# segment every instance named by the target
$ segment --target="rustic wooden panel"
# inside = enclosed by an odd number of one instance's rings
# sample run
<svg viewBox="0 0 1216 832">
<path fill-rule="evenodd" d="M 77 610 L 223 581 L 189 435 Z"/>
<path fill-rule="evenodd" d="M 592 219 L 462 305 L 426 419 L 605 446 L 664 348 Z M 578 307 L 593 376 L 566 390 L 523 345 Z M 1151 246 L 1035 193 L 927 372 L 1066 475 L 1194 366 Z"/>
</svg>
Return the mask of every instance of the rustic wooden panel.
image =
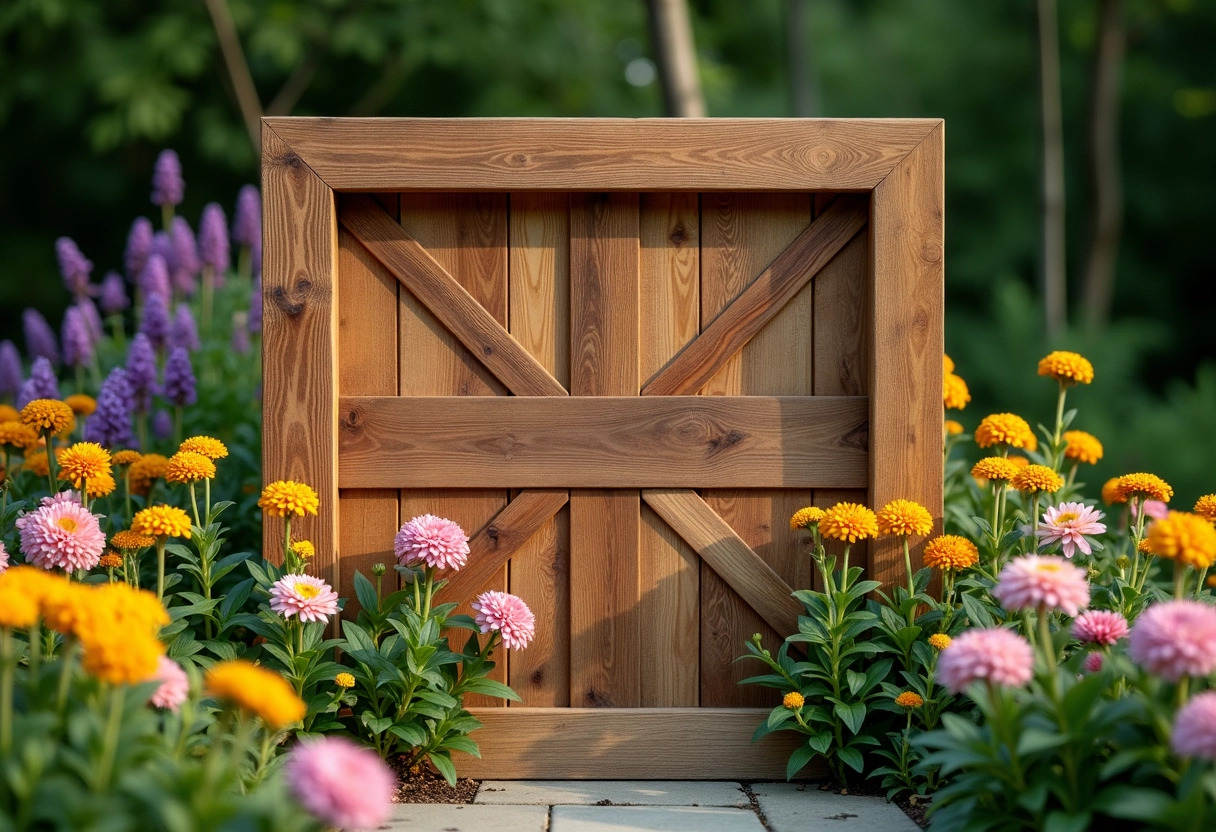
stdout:
<svg viewBox="0 0 1216 832">
<path fill-rule="evenodd" d="M 340 400 L 340 482 L 343 487 L 397 487 L 407 483 L 435 488 L 456 481 L 467 487 L 866 487 L 868 458 L 865 444 L 867 399 L 863 397 L 502 397 L 467 408 L 459 397 L 404 399 L 392 397 L 345 397 Z"/>
<path fill-rule="evenodd" d="M 570 701 L 572 705 L 629 707 L 640 705 L 639 623 L 637 619 L 640 500 L 637 490 L 588 489 L 571 492 L 570 510 L 571 642 Z M 571 390 L 572 396 L 636 396 L 639 390 L 638 341 L 639 200 L 637 194 L 601 194 L 572 195 L 570 216 Z"/>
<path fill-rule="evenodd" d="M 317 548 L 311 571 L 333 585 L 338 585 L 337 392 L 337 248 L 334 197 L 332 191 L 271 128 L 264 126 L 262 137 L 263 158 L 262 181 L 265 250 L 263 270 L 263 404 L 268 415 L 263 424 L 263 476 L 265 483 L 287 478 L 312 485 L 321 500 L 317 517 L 298 518 L 293 530 L 298 539 L 310 539 Z M 275 552 L 281 552 L 283 531 L 280 522 L 269 521 L 264 524 L 264 550 L 273 560 Z"/>
<path fill-rule="evenodd" d="M 509 331 L 550 374 L 565 386 L 569 384 L 569 198 L 567 194 L 519 193 L 510 197 L 510 252 Z M 536 617 L 536 635 L 527 649 L 512 656 L 509 669 L 509 683 L 524 701 L 513 706 L 568 706 L 570 691 L 569 668 L 570 621 L 569 592 L 569 509 L 563 508 L 516 551 L 511 560 L 509 574 L 510 591 L 526 600 Z"/>
<path fill-rule="evenodd" d="M 875 187 L 909 151 L 941 124 L 940 119 L 868 120 L 679 119 L 385 119 L 273 118 L 267 122 L 298 150 L 331 188 L 342 190 L 445 191 L 524 190 L 593 191 L 761 191 L 868 190 Z"/>
</svg>

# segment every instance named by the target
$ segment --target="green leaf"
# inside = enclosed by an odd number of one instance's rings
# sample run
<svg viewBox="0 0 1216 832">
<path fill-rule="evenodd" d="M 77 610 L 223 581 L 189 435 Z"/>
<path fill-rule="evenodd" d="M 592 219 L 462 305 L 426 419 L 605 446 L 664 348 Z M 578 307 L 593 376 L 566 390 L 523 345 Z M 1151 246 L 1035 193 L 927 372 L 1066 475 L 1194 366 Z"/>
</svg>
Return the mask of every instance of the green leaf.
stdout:
<svg viewBox="0 0 1216 832">
<path fill-rule="evenodd" d="M 363 628 L 348 620 L 342 620 L 343 633 L 347 640 L 355 649 L 369 651 L 375 651 L 376 647 L 374 642 L 370 636 Z"/>
<path fill-rule="evenodd" d="M 846 703 L 837 703 L 834 707 L 834 714 L 847 725 L 853 734 L 859 733 L 863 722 L 867 712 L 867 707 L 861 703 L 844 704 Z"/>
<path fill-rule="evenodd" d="M 1029 755 L 1057 747 L 1068 742 L 1067 736 L 1055 731 L 1048 731 L 1036 728 L 1024 728 L 1018 738 L 1017 751 L 1019 755 Z"/>
<path fill-rule="evenodd" d="M 804 743 L 796 748 L 792 753 L 787 761 L 786 774 L 787 781 L 790 780 L 810 762 L 816 755 L 816 751 L 807 744 Z"/>
<path fill-rule="evenodd" d="M 1152 823 L 1162 817 L 1172 802 L 1170 797 L 1162 791 L 1156 789 L 1132 787 L 1121 785 L 1109 787 L 1100 792 L 1092 802 L 1092 808 L 1121 819 L 1136 820 Z"/>
<path fill-rule="evenodd" d="M 809 746 L 817 752 L 821 754 L 826 754 L 832 743 L 833 739 L 832 734 L 828 731 L 821 731 L 811 735 L 809 742 Z"/>
<path fill-rule="evenodd" d="M 495 680 L 482 678 L 471 681 L 464 688 L 465 692 L 482 694 L 514 701 L 522 701 L 519 695 L 508 686 Z"/>
<path fill-rule="evenodd" d="M 454 786 L 456 782 L 456 773 L 455 768 L 449 756 L 443 753 L 428 753 L 428 758 L 435 767 L 444 777 L 450 785 Z"/>
<path fill-rule="evenodd" d="M 780 704 L 771 710 L 766 720 L 766 724 L 769 730 L 775 730 L 787 722 L 794 718 L 794 712 Z"/>
<path fill-rule="evenodd" d="M 847 684 L 850 692 L 853 696 L 857 696 L 864 686 L 866 682 L 866 675 L 852 670 L 847 670 L 846 673 Z"/>
<path fill-rule="evenodd" d="M 426 736 L 424 731 L 418 726 L 412 723 L 401 723 L 391 725 L 387 730 L 404 741 L 413 749 L 422 745 L 426 742 Z"/>
<path fill-rule="evenodd" d="M 370 613 L 375 613 L 379 611 L 379 601 L 374 586 L 369 579 L 364 576 L 361 572 L 356 571 L 354 578 L 354 583 L 355 593 L 359 603 L 362 608 Z"/>
<path fill-rule="evenodd" d="M 390 729 L 393 725 L 393 720 L 386 717 L 378 717 L 368 710 L 361 715 L 361 722 L 375 734 L 382 734 Z"/>
<path fill-rule="evenodd" d="M 853 748 L 843 748 L 836 752 L 838 758 L 851 768 L 860 773 L 863 771 L 864 765 L 862 754 L 857 750 Z"/>
<path fill-rule="evenodd" d="M 1048 813 L 1044 827 L 1044 832 L 1085 832 L 1089 829 L 1092 818 L 1092 812 L 1067 813 L 1058 810 Z"/>
<path fill-rule="evenodd" d="M 443 742 L 444 748 L 463 752 L 480 759 L 481 755 L 480 750 L 476 742 L 466 735 L 457 735 L 446 738 Z"/>
</svg>

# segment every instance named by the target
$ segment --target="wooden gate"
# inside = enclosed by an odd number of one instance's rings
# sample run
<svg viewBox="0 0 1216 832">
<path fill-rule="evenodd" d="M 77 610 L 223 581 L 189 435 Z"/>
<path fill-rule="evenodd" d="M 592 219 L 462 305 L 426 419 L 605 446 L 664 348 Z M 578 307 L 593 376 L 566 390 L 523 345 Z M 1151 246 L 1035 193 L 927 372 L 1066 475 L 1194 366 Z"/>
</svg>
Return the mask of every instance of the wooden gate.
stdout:
<svg viewBox="0 0 1216 832">
<path fill-rule="evenodd" d="M 942 129 L 941 121 L 369 120 L 266 119 L 263 128 L 265 235 L 265 478 L 307 480 L 322 494 L 321 516 L 304 524 L 317 549 L 316 570 L 349 596 L 353 572 L 392 558 L 392 538 L 400 523 L 425 511 L 455 519 L 472 535 L 469 565 L 452 579 L 445 597 L 465 602 L 487 587 L 524 597 L 537 615 L 537 638 L 527 650 L 502 657 L 497 671 L 525 700 L 507 709 L 477 702 L 483 759 L 461 761 L 468 776 L 585 778 L 782 776 L 791 737 L 749 738 L 777 694 L 736 682 L 759 668 L 732 662 L 755 631 L 774 650 L 802 610 L 789 592 L 812 581 L 810 562 L 787 525 L 801 505 L 914 498 L 941 515 Z M 889 583 L 902 573 L 902 553 L 882 541 L 867 550 L 871 575 Z"/>
</svg>

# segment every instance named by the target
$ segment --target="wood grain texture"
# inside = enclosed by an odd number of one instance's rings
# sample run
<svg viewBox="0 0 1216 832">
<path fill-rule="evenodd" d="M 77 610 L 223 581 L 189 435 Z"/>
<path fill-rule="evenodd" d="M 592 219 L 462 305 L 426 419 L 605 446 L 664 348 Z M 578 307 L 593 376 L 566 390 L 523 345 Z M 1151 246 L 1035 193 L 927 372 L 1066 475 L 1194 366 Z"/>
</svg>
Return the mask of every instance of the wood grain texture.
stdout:
<svg viewBox="0 0 1216 832">
<path fill-rule="evenodd" d="M 509 574 L 511 592 L 525 600 L 536 617 L 535 637 L 527 649 L 512 656 L 509 669 L 509 684 L 522 697 L 522 702 L 511 703 L 509 707 L 568 706 L 570 702 L 570 516 L 568 504 L 519 548 L 511 560 Z"/>
<path fill-rule="evenodd" d="M 337 294 L 338 248 L 333 192 L 271 128 L 262 127 L 263 261 L 263 482 L 286 479 L 308 483 L 320 497 L 318 516 L 299 518 L 293 529 L 298 539 L 310 539 L 317 548 L 311 571 L 333 585 L 338 585 L 337 390 Z M 264 525 L 264 552 L 282 551 L 282 521 L 269 520 Z"/>
<path fill-rule="evenodd" d="M 455 481 L 466 487 L 818 487 L 863 488 L 867 486 L 866 397 L 574 397 L 499 397 L 467 408 L 458 397 L 345 397 L 340 400 L 340 485 L 345 488 L 423 487 L 439 487 Z"/>
<path fill-rule="evenodd" d="M 373 119 L 275 118 L 267 120 L 335 190 L 452 191 L 521 190 L 594 191 L 865 191 L 873 188 L 942 121 L 935 119 Z"/>
<path fill-rule="evenodd" d="M 482 753 L 481 759 L 461 755 L 455 761 L 460 774 L 471 778 L 604 780 L 619 779 L 785 779 L 785 762 L 802 737 L 792 732 L 776 732 L 753 744 L 750 736 L 767 715 L 770 708 L 630 708 L 610 710 L 579 708 L 513 708 L 505 710 L 474 709 L 472 714 L 485 723 L 475 734 Z M 816 759 L 798 777 L 811 779 L 825 776 L 826 767 Z"/>
<path fill-rule="evenodd" d="M 358 195 L 344 199 L 340 215 L 343 226 L 363 245 L 458 339 L 466 349 L 516 395 L 565 395 L 565 389 L 511 337 L 505 328 L 506 221 L 505 198 L 499 219 L 502 225 L 502 286 L 493 289 L 480 269 L 456 277 L 437 260 L 447 250 L 449 258 L 465 257 L 480 247 L 471 242 L 464 248 L 450 246 L 429 252 L 426 245 L 399 226 L 370 197 Z M 485 230 L 472 223 L 457 226 L 452 215 L 463 198 L 457 195 L 430 196 L 419 206 L 413 196 L 402 201 L 402 224 L 411 223 L 411 213 L 418 218 L 433 216 L 430 226 L 438 235 L 456 234 L 456 239 L 467 239 L 461 232 Z M 501 292 L 502 320 L 496 320 L 473 292 Z M 470 210 L 479 211 L 475 204 Z"/>
<path fill-rule="evenodd" d="M 938 126 L 874 191 L 871 233 L 873 302 L 870 321 L 871 443 L 870 505 L 879 507 L 895 497 L 914 500 L 927 507 L 941 530 L 942 507 L 941 398 L 944 306 L 944 127 Z M 903 579 L 902 551 L 896 538 L 880 538 L 871 548 L 871 576 L 889 585 Z M 912 549 L 914 570 L 922 563 L 923 540 Z"/>
<path fill-rule="evenodd" d="M 701 335 L 685 348 L 644 387 L 643 395 L 685 395 L 694 393 L 704 386 L 726 362 L 772 321 L 818 271 L 863 228 L 867 220 L 867 205 L 864 197 L 842 195 L 817 219 L 788 246 L 727 306 L 703 329 Z"/>
</svg>

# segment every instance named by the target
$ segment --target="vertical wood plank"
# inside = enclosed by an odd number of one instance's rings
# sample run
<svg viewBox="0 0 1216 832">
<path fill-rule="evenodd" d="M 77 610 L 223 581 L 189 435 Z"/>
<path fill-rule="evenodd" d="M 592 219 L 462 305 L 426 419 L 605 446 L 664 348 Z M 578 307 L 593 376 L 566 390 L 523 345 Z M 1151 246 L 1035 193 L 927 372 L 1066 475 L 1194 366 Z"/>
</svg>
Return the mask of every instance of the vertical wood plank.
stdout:
<svg viewBox="0 0 1216 832">
<path fill-rule="evenodd" d="M 506 194 L 401 194 L 400 224 L 504 327 L 508 318 L 507 201 Z M 504 387 L 403 288 L 399 310 L 399 389 L 402 396 L 460 395 L 465 396 L 504 395 Z M 451 518 L 470 534 L 495 515 L 507 503 L 508 493 L 502 490 L 413 490 L 400 492 L 400 516 L 403 521 L 426 512 Z M 509 671 L 506 651 L 499 651 L 491 678 L 505 682 Z M 506 566 L 478 593 L 489 589 L 507 591 Z M 502 706 L 504 701 L 478 695 L 467 697 L 468 706 Z M 464 600 L 457 612 L 469 614 L 471 598 Z"/>
<path fill-rule="evenodd" d="M 264 261 L 263 276 L 263 481 L 287 479 L 305 482 L 315 489 L 321 500 L 317 516 L 297 519 L 297 537 L 311 540 L 317 549 L 312 572 L 339 588 L 337 457 L 337 287 L 338 254 L 334 193 L 285 142 L 264 124 L 262 135 L 262 172 Z M 281 551 L 281 522 L 270 520 L 264 524 L 264 552 Z"/>
<path fill-rule="evenodd" d="M 571 492 L 570 509 L 571 648 L 570 703 L 575 706 L 636 706 L 640 704 L 641 676 L 637 620 L 640 493 L 635 490 L 588 489 Z M 571 394 L 581 396 L 636 396 L 639 391 L 638 337 L 639 203 L 638 194 L 581 194 L 572 196 L 570 210 Z"/>
<path fill-rule="evenodd" d="M 643 505 L 639 544 L 639 619 L 646 624 L 640 628 L 640 661 L 645 670 L 641 682 L 641 705 L 647 707 L 696 706 L 699 699 L 699 622 L 700 560 L 692 548 L 648 507 Z M 678 194 L 643 194 L 640 198 L 640 377 L 645 383 L 699 333 L 700 230 L 699 197 L 694 193 Z"/>
<path fill-rule="evenodd" d="M 569 197 L 564 194 L 526 194 L 511 194 L 509 272 L 510 331 L 518 342 L 563 384 L 569 384 Z M 545 525 L 512 557 L 509 568 L 510 591 L 528 603 L 536 617 L 536 636 L 528 648 L 511 656 L 508 682 L 521 697 L 523 706 L 566 706 L 570 704 L 569 510 L 567 506 Z"/>
<path fill-rule="evenodd" d="M 703 194 L 701 233 L 701 330 L 810 223 L 812 197 L 802 194 Z M 777 316 L 712 378 L 700 393 L 704 395 L 809 395 L 813 393 L 813 279 Z M 785 634 L 776 634 L 712 569 L 701 565 L 701 667 L 700 706 L 773 706 L 771 692 L 753 686 L 739 687 L 738 682 L 755 672 L 745 663 L 732 663 L 753 633 L 761 632 L 766 646 L 775 650 Z M 812 501 L 810 490 L 764 491 L 734 489 L 706 491 L 702 497 L 790 586 L 808 586 L 811 568 L 788 525 L 789 515 Z"/>
<path fill-rule="evenodd" d="M 870 415 L 871 505 L 881 506 L 895 497 L 915 500 L 929 509 L 940 532 L 942 516 L 942 456 L 939 424 L 943 418 L 941 391 L 944 318 L 944 125 L 940 125 L 873 191 L 870 230 L 873 297 L 870 325 Z M 902 552 L 895 538 L 882 538 L 871 547 L 871 577 L 888 585 L 903 580 Z M 923 539 L 912 548 L 913 569 L 922 565 Z"/>
</svg>

